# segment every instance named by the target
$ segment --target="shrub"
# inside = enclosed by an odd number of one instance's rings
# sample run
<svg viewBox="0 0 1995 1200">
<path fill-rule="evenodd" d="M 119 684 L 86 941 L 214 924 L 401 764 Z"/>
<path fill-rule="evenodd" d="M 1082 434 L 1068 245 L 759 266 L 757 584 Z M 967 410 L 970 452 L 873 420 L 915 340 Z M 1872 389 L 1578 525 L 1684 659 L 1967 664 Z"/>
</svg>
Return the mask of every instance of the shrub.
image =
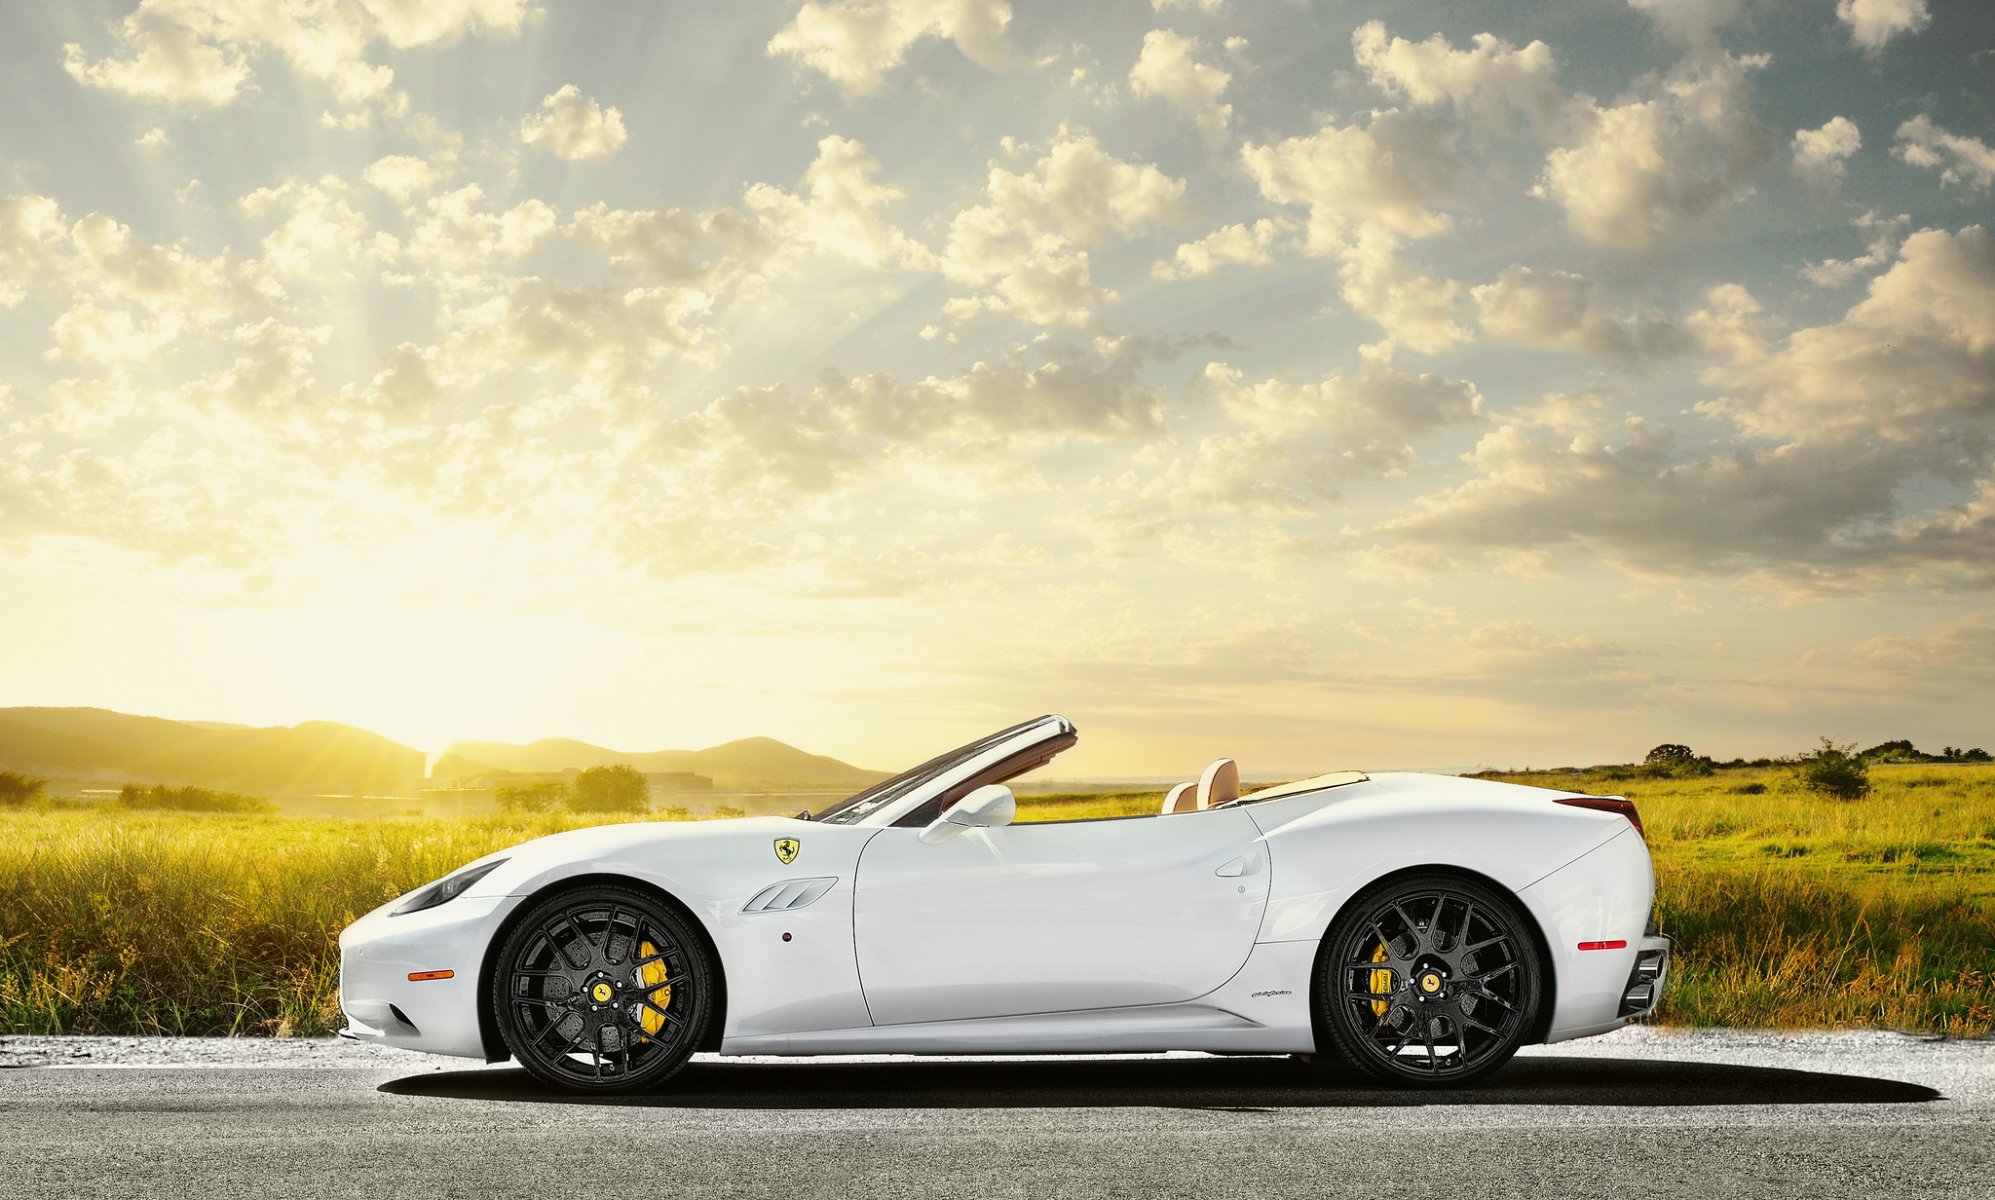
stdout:
<svg viewBox="0 0 1995 1200">
<path fill-rule="evenodd" d="M 574 812 L 643 813 L 649 808 L 649 789 L 643 775 L 627 763 L 583 769 L 575 780 L 567 803 Z"/>
<path fill-rule="evenodd" d="M 1795 764 L 1795 781 L 1803 790 L 1843 800 L 1857 800 L 1871 791 L 1867 762 L 1855 753 L 1855 742 L 1840 746 L 1823 736 L 1820 747 L 1814 752 L 1800 757 Z"/>
<path fill-rule="evenodd" d="M 1731 789 L 1734 794 L 1745 795 L 1761 795 L 1766 793 L 1768 789 L 1764 783 L 1755 781 L 1741 785 Z"/>
<path fill-rule="evenodd" d="M 16 807 L 26 803 L 40 794 L 47 780 L 8 771 L 0 771 L 0 807 Z"/>
<path fill-rule="evenodd" d="M 511 815 L 536 815 L 553 811 L 569 803 L 571 789 L 565 781 L 541 781 L 519 785 L 504 785 L 497 788 L 495 794 L 499 811 Z"/>
<path fill-rule="evenodd" d="M 1654 747 L 1645 757 L 1643 769 L 1646 774 L 1664 777 L 1696 777 L 1707 776 L 1713 772 L 1713 762 L 1707 757 L 1698 756 L 1685 744 L 1666 743 Z"/>
<path fill-rule="evenodd" d="M 189 786 L 178 788 L 162 785 L 143 786 L 127 783 L 120 791 L 119 802 L 124 808 L 136 810 L 165 810 L 187 812 L 231 813 L 247 815 L 268 814 L 278 811 L 273 803 L 256 797 Z"/>
</svg>

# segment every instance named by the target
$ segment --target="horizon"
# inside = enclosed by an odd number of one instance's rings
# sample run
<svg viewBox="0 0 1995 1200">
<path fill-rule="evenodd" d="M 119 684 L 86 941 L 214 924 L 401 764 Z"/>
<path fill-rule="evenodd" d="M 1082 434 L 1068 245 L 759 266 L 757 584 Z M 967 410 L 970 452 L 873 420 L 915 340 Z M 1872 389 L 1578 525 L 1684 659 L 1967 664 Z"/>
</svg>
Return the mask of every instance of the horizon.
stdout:
<svg viewBox="0 0 1995 1200">
<path fill-rule="evenodd" d="M 550 734 L 519 741 L 467 736 L 435 748 L 404 741 L 385 732 L 349 722 L 319 719 L 265 724 L 125 712 L 98 705 L 44 705 L 0 704 L 0 716 L 16 708 L 75 708 L 198 725 L 223 725 L 248 729 L 295 728 L 303 724 L 326 723 L 373 734 L 425 755 L 423 778 L 430 779 L 438 761 L 460 745 L 491 744 L 523 747 L 550 741 L 570 741 L 618 754 L 637 756 L 660 752 L 706 753 L 741 741 L 768 740 L 809 755 L 830 758 L 847 766 L 890 776 L 950 747 L 933 745 L 909 759 L 889 766 L 862 762 L 832 750 L 762 734 L 741 734 L 704 745 L 661 744 L 644 746 L 617 746 L 562 734 Z M 1647 750 L 1621 758 L 1595 754 L 1557 762 L 1463 761 L 1451 764 L 1319 763 L 1242 767 L 1243 778 L 1259 781 L 1285 780 L 1333 769 L 1361 769 L 1373 772 L 1426 772 L 1456 774 L 1485 771 L 1535 772 L 1639 764 Z M 1195 773 L 1214 757 L 1228 756 L 1222 750 L 1204 758 L 1193 750 L 1177 771 L 1074 772 L 1070 770 L 1031 778 L 1034 786 L 1062 783 L 1159 783 Z M 1778 759 L 1814 749 L 1813 745 L 1791 749 L 1711 753 L 1695 746 L 1692 751 L 1720 762 Z M 1906 739 L 1923 753 L 1934 753 L 1933 747 L 1953 744 Z M 1873 739 L 1861 736 L 1852 740 L 1855 746 L 1886 744 L 1899 738 Z M 991 730 L 981 729 L 964 734 L 964 742 Z M 1076 722 L 1085 743 L 1086 727 Z"/>
<path fill-rule="evenodd" d="M 1579 764 L 1636 758 L 1666 740 L 1729 760 L 1922 731 L 1934 745 L 1974 743 L 1976 712 L 1995 711 L 1995 7 L 1714 3 L 1255 6 L 1192 0 L 1119 6 L 756 2 L 671 9 L 536 4 L 232 6 L 201 0 L 89 0 L 9 9 L 0 56 L 0 368 L 0 695 L 264 726 L 331 719 L 417 747 L 571 734 L 600 747 L 768 738 L 881 770 L 1046 710 L 1080 725 L 1071 778 L 1162 778 L 1226 755 L 1256 777 L 1368 763 Z"/>
</svg>

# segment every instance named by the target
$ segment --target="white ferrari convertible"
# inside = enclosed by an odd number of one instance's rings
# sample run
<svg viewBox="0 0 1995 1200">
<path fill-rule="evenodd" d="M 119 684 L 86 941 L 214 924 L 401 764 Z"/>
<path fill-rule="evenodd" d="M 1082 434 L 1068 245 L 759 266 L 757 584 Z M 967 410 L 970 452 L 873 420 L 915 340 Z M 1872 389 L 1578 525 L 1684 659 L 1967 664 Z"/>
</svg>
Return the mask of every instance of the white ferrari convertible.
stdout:
<svg viewBox="0 0 1995 1200">
<path fill-rule="evenodd" d="M 1437 775 L 1340 772 L 1242 794 L 1231 759 L 1172 789 L 1155 815 L 1017 824 L 1008 780 L 1044 765 L 1077 740 L 1069 721 L 1049 715 L 981 738 L 811 815 L 609 825 L 546 836 L 491 855 L 361 917 L 341 935 L 344 1035 L 426 1052 L 519 1063 L 546 1082 L 594 1093 L 650 1088 L 675 1074 L 695 1051 L 750 1055 L 1204 1052 L 1308 1055 L 1414 1088 L 1466 1084 L 1499 1069 L 1522 1045 L 1604 1033 L 1651 1012 L 1667 977 L 1671 943 L 1652 932 L 1653 873 L 1636 809 L 1626 800 Z"/>
</svg>

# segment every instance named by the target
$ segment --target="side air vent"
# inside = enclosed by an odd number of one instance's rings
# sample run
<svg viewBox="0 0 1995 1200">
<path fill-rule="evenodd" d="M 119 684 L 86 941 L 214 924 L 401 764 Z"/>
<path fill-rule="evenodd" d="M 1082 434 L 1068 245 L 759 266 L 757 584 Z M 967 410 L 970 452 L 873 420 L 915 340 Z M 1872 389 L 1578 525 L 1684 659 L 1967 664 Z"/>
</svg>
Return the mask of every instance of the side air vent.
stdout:
<svg viewBox="0 0 1995 1200">
<path fill-rule="evenodd" d="M 742 909 L 742 913 L 761 913 L 791 911 L 805 907 L 819 899 L 838 882 L 837 877 L 819 877 L 783 881 L 768 887 L 755 895 Z"/>
</svg>

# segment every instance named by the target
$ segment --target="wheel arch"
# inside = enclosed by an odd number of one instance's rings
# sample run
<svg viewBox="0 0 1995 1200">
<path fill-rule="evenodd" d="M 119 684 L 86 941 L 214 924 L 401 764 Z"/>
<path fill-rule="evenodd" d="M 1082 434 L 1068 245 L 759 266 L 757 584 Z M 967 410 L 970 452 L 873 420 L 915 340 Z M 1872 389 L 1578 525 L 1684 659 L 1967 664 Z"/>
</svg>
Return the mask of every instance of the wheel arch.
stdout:
<svg viewBox="0 0 1995 1200">
<path fill-rule="evenodd" d="M 1379 886 L 1417 875 L 1448 875 L 1474 882 L 1511 899 L 1521 914 L 1543 965 L 1542 996 L 1524 1044 L 1543 1044 L 1549 1032 L 1557 998 L 1557 966 L 1539 918 L 1518 892 L 1480 871 L 1450 863 L 1431 863 L 1403 867 L 1378 875 L 1355 888 L 1322 929 L 1312 963 L 1309 992 L 1312 1034 L 1320 1049 L 1323 1043 L 1323 959 L 1329 952 L 1329 936 L 1341 920 L 1367 894 Z"/>
<path fill-rule="evenodd" d="M 728 1000 L 725 964 L 713 935 L 690 907 L 659 885 L 637 877 L 610 873 L 585 873 L 552 880 L 521 899 L 494 932 L 483 953 L 477 981 L 476 998 L 479 1035 L 487 1062 L 498 1063 L 511 1057 L 498 1028 L 497 1014 L 493 1004 L 492 983 L 497 955 L 526 913 L 538 902 L 560 892 L 584 887 L 608 885 L 627 888 L 647 894 L 679 915 L 700 938 L 715 969 L 715 1009 L 701 1042 L 693 1048 L 698 1052 L 718 1049 L 725 1027 Z"/>
</svg>

